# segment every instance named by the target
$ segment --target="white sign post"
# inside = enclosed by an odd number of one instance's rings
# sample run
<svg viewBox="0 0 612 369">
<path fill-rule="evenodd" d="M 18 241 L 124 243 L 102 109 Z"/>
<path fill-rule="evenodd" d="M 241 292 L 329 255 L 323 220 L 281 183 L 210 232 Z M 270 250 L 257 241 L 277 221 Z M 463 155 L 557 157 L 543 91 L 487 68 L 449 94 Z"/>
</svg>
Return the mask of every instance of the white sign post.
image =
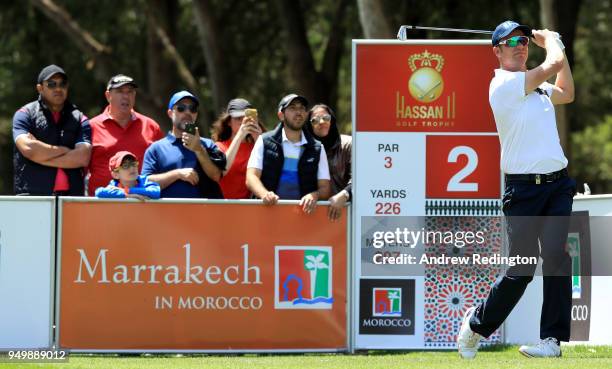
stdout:
<svg viewBox="0 0 612 369">
<path fill-rule="evenodd" d="M 55 232 L 55 201 L 53 197 L 0 197 L 0 350 L 19 349 L 35 349 L 50 348 L 52 344 L 52 321 Z"/>
</svg>

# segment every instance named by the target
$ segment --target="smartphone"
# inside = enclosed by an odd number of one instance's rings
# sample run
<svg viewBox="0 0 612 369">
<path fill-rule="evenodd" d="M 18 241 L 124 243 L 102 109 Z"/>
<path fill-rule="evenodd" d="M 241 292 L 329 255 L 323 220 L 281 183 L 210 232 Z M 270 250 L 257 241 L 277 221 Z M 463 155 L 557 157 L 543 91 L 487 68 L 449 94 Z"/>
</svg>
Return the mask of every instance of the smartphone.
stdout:
<svg viewBox="0 0 612 369">
<path fill-rule="evenodd" d="M 196 132 L 196 123 L 185 123 L 184 127 L 184 131 L 187 133 L 194 135 Z"/>
<path fill-rule="evenodd" d="M 248 108 L 249 109 L 245 109 L 245 115 L 246 117 L 254 119 L 256 122 L 257 120 L 258 113 L 256 109 Z"/>
</svg>

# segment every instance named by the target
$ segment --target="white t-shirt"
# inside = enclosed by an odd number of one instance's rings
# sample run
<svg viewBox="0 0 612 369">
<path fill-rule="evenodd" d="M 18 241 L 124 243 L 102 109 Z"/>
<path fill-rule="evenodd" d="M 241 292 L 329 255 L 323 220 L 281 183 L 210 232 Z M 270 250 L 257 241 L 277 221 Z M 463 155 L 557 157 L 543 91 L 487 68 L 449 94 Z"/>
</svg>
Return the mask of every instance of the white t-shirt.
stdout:
<svg viewBox="0 0 612 369">
<path fill-rule="evenodd" d="M 300 199 L 298 175 L 297 171 L 299 159 L 303 151 L 303 145 L 308 143 L 302 132 L 300 141 L 296 143 L 289 141 L 283 128 L 282 133 L 282 145 L 284 157 L 283 167 L 279 183 L 279 187 L 276 192 L 281 199 Z M 255 143 L 246 168 L 252 168 L 263 169 L 263 162 L 264 148 L 262 136 L 260 136 Z M 317 177 L 318 180 L 330 180 L 329 168 L 324 146 L 321 145 L 320 157 L 318 166 Z"/>
<path fill-rule="evenodd" d="M 538 87 L 549 95 L 533 91 L 525 96 L 525 72 L 511 72 L 496 68 L 495 75 L 490 84 L 489 95 L 489 100 L 494 116 L 501 143 L 501 168 L 504 173 L 511 174 L 541 174 L 554 172 L 565 168 L 568 162 L 561 147 L 556 124 L 554 107 L 550 99 L 554 86 L 547 82 L 543 83 Z"/>
</svg>

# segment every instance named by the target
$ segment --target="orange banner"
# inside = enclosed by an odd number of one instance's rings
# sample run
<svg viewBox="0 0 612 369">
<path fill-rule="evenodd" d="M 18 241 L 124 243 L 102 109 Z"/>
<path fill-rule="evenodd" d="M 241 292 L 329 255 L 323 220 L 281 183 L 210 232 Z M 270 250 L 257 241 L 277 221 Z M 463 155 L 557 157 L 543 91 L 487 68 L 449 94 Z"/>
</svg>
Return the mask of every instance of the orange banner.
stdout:
<svg viewBox="0 0 612 369">
<path fill-rule="evenodd" d="M 61 256 L 59 318 L 59 345 L 63 348 L 90 350 L 208 350 L 345 349 L 347 345 L 347 256 L 346 211 L 340 222 L 331 223 L 326 217 L 327 207 L 319 205 L 314 214 L 304 215 L 298 206 L 279 205 L 275 206 L 228 204 L 185 204 L 156 202 L 138 203 L 64 202 L 61 207 Z"/>
<path fill-rule="evenodd" d="M 496 132 L 493 116 L 488 103 L 488 89 L 497 61 L 493 53 L 491 45 L 465 45 L 367 44 L 359 44 L 356 48 L 356 72 L 357 76 L 356 91 L 356 131 L 393 132 Z"/>
</svg>

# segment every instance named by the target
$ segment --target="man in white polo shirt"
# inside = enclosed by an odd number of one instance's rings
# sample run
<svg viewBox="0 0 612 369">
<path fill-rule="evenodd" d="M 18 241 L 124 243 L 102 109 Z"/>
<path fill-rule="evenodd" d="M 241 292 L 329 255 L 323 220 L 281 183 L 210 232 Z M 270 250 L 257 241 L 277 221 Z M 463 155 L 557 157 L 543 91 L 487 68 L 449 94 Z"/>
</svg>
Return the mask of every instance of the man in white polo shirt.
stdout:
<svg viewBox="0 0 612 369">
<path fill-rule="evenodd" d="M 503 198 L 503 211 L 507 218 L 510 255 L 531 256 L 543 256 L 544 287 L 540 326 L 540 342 L 533 346 L 521 346 L 520 353 L 528 357 L 561 357 L 560 341 L 569 341 L 571 316 L 571 259 L 564 249 L 576 183 L 567 174 L 567 160 L 560 145 L 553 105 L 571 103 L 574 98 L 574 84 L 570 68 L 559 35 L 548 30 L 534 30 L 512 21 L 506 21 L 497 26 L 492 37 L 493 51 L 501 64 L 490 84 L 489 99 L 501 141 L 501 167 L 505 175 L 505 192 Z M 457 340 L 459 352 L 463 358 L 473 358 L 476 354 L 479 340 L 492 334 L 504 321 L 518 302 L 535 272 L 535 265 L 525 266 L 510 267 L 496 282 L 484 302 L 467 310 Z M 535 45 L 546 49 L 546 57 L 543 63 L 529 71 L 526 67 L 530 37 Z M 556 76 L 554 85 L 545 81 Z M 541 244 L 540 252 L 538 238 Z"/>
<path fill-rule="evenodd" d="M 281 122 L 273 131 L 265 133 L 258 138 L 254 146 L 247 166 L 246 183 L 250 191 L 268 205 L 276 204 L 279 199 L 300 199 L 300 205 L 305 213 L 311 213 L 314 209 L 318 200 L 324 200 L 328 198 L 330 193 L 330 176 L 326 153 L 323 145 L 303 129 L 307 116 L 308 101 L 303 97 L 295 94 L 291 94 L 284 97 L 279 103 L 277 116 Z"/>
</svg>

